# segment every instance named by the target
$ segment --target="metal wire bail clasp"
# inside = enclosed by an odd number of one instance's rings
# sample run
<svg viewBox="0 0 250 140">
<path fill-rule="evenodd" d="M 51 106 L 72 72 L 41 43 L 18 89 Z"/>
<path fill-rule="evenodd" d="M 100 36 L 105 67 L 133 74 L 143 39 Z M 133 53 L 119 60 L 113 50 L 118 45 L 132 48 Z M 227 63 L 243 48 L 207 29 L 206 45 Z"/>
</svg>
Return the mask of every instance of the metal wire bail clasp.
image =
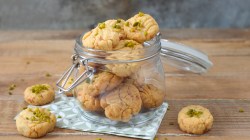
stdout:
<svg viewBox="0 0 250 140">
<path fill-rule="evenodd" d="M 88 59 L 79 59 L 79 56 L 76 54 L 75 53 L 72 57 L 73 64 L 72 65 L 72 66 L 67 69 L 63 74 L 61 78 L 57 81 L 56 85 L 59 89 L 59 91 L 57 92 L 62 93 L 67 92 L 71 90 L 77 86 L 91 76 L 94 72 L 94 68 L 89 66 L 88 65 Z M 68 81 L 70 76 L 74 76 L 75 77 L 74 82 L 66 87 L 65 86 L 67 82 Z M 76 74 L 79 72 L 78 69 L 80 65 L 83 65 L 85 67 L 85 71 L 81 74 Z M 81 75 L 77 77 L 76 77 L 77 75 Z"/>
</svg>

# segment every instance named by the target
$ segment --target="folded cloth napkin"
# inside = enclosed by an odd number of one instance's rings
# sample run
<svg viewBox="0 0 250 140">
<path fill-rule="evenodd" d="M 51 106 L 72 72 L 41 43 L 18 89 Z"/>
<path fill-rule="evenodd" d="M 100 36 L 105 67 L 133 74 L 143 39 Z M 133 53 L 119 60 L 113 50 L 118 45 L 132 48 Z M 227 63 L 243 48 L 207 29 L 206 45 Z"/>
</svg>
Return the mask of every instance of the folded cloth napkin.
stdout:
<svg viewBox="0 0 250 140">
<path fill-rule="evenodd" d="M 151 113 L 154 113 L 150 120 L 143 123 L 136 124 L 132 123 L 125 123 L 121 125 L 109 125 L 104 123 L 109 119 L 100 119 L 99 118 L 100 122 L 96 122 L 89 119 L 90 118 L 94 119 L 93 118 L 97 117 L 96 115 L 92 115 L 92 117 L 90 113 L 87 113 L 78 108 L 76 104 L 76 99 L 72 97 L 67 97 L 61 94 L 57 95 L 55 101 L 50 104 L 39 107 L 50 109 L 52 113 L 54 113 L 57 117 L 57 121 L 56 126 L 60 128 L 65 128 L 75 130 L 92 132 L 103 133 L 121 136 L 122 136 L 145 139 L 153 139 L 155 136 L 157 132 L 161 122 L 167 110 L 168 106 L 166 102 L 154 112 L 153 110 Z M 142 119 L 143 115 L 137 115 L 140 116 L 136 119 Z M 34 106 L 28 106 L 31 107 L 36 107 Z M 151 114 L 147 114 L 145 115 L 149 115 Z"/>
</svg>

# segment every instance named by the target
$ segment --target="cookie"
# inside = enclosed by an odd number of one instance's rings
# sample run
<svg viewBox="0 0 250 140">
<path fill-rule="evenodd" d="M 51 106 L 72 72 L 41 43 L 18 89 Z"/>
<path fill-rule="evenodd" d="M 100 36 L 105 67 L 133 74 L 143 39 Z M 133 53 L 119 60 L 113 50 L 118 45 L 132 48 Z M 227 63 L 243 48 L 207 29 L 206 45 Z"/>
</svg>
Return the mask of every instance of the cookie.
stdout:
<svg viewBox="0 0 250 140">
<path fill-rule="evenodd" d="M 107 57 L 106 58 L 106 59 L 111 60 L 135 60 L 141 58 L 143 58 L 144 54 L 144 51 L 142 50 L 143 46 L 137 42 L 132 40 L 121 40 L 117 46 L 117 48 L 120 48 L 117 51 L 117 53 L 114 53 Z M 109 71 L 117 75 L 117 76 L 124 77 L 130 76 L 132 74 L 136 71 L 137 71 L 140 66 L 143 63 L 141 62 L 133 62 L 131 63 L 117 63 L 107 64 L 106 67 Z"/>
<path fill-rule="evenodd" d="M 46 84 L 36 84 L 38 85 L 34 85 L 26 88 L 26 90 L 24 92 L 24 98 L 26 102 L 32 105 L 44 105 L 49 103 L 53 101 L 55 97 L 55 93 L 53 88 L 50 85 Z"/>
<path fill-rule="evenodd" d="M 26 137 L 33 138 L 38 138 L 44 136 L 48 133 L 53 131 L 56 124 L 56 118 L 54 114 L 50 113 L 51 112 L 47 109 L 41 108 L 27 108 L 20 113 L 16 120 L 16 125 L 18 132 L 22 135 Z"/>
<path fill-rule="evenodd" d="M 101 104 L 102 108 L 104 108 L 106 117 L 112 120 L 118 121 L 127 122 L 133 117 L 131 116 L 138 114 L 138 113 L 141 109 L 141 105 L 142 103 L 138 89 L 132 84 L 126 83 L 122 83 L 122 84 L 117 87 L 117 88 L 113 90 L 109 93 L 104 94 L 101 98 Z"/>
<path fill-rule="evenodd" d="M 121 19 L 116 19 L 118 20 L 108 20 L 102 23 L 99 23 L 97 27 L 90 31 L 85 34 L 82 39 L 83 46 L 90 48 L 99 50 L 103 50 L 107 51 L 116 50 L 116 47 L 120 40 L 127 38 L 123 29 L 125 21 Z"/>
<path fill-rule="evenodd" d="M 73 83 L 74 81 L 74 79 L 71 75 L 65 84 L 64 88 L 66 89 L 70 87 Z M 67 95 L 65 96 L 72 97 L 73 95 L 73 91 L 72 90 L 65 93 Z"/>
<path fill-rule="evenodd" d="M 107 91 L 109 91 L 113 89 L 120 84 L 123 80 L 123 78 L 117 76 L 109 72 L 103 71 L 93 75 L 93 77 L 88 79 L 77 88 L 79 93 L 80 92 L 82 91 L 86 94 L 94 97 L 98 96 L 103 93 Z"/>
<path fill-rule="evenodd" d="M 140 94 L 142 101 L 143 107 L 147 109 L 155 108 L 161 106 L 165 99 L 165 95 L 164 92 L 153 85 L 151 84 L 147 84 L 145 85 L 144 85 L 140 88 L 139 89 Z"/>
<path fill-rule="evenodd" d="M 154 18 L 147 14 L 145 14 L 141 12 L 140 12 L 133 17 L 127 20 L 124 27 L 124 32 L 125 32 L 128 39 L 134 40 L 140 43 L 142 43 L 153 38 L 159 31 L 159 27 L 157 23 Z"/>
<path fill-rule="evenodd" d="M 84 110 L 89 111 L 94 111 L 99 112 L 103 111 L 103 109 L 100 105 L 100 101 L 99 96 L 95 97 L 87 94 L 83 91 L 81 91 L 76 94 L 78 95 L 77 98 Z"/>
<path fill-rule="evenodd" d="M 83 83 L 79 86 L 77 88 L 77 98 L 78 100 L 81 104 L 84 109 L 88 111 L 100 111 L 104 110 L 100 107 L 100 102 L 99 95 L 100 95 L 115 88 L 117 86 L 123 81 L 123 78 L 117 76 L 109 72 L 104 72 L 104 71 L 96 74 L 91 78 L 93 79 L 88 79 Z"/>
<path fill-rule="evenodd" d="M 197 134 L 202 134 L 208 131 L 212 128 L 213 122 L 213 117 L 209 110 L 199 105 L 190 105 L 181 109 L 181 110 L 178 115 L 178 123 L 181 130 L 188 133 Z"/>
</svg>

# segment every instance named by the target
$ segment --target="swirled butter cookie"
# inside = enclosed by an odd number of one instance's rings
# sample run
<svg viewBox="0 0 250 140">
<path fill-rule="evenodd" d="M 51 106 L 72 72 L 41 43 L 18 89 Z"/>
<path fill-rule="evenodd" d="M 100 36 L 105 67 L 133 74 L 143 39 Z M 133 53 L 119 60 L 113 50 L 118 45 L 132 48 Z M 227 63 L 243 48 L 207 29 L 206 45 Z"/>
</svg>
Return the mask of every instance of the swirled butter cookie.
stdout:
<svg viewBox="0 0 250 140">
<path fill-rule="evenodd" d="M 116 19 L 118 20 L 108 20 L 102 23 L 99 23 L 97 27 L 90 31 L 85 34 L 82 39 L 83 46 L 90 48 L 99 50 L 103 50 L 107 51 L 116 50 L 116 47 L 117 45 L 120 41 L 121 40 L 126 38 L 126 36 L 123 29 L 125 21 L 121 19 Z"/>
<path fill-rule="evenodd" d="M 128 39 L 134 40 L 140 43 L 144 42 L 153 38 L 159 31 L 159 27 L 157 23 L 154 18 L 147 14 L 145 14 L 141 12 L 140 12 L 133 17 L 127 20 L 124 27 L 124 30 L 126 34 Z"/>
</svg>

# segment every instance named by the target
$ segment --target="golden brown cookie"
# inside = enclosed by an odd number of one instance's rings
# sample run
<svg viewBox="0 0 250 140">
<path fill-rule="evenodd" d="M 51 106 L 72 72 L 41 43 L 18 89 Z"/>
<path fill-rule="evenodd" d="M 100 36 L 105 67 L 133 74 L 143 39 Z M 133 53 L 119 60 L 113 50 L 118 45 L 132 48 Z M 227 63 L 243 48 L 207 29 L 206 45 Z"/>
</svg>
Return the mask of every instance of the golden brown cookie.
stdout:
<svg viewBox="0 0 250 140">
<path fill-rule="evenodd" d="M 117 45 L 120 41 L 121 40 L 126 38 L 126 36 L 123 29 L 125 21 L 121 19 L 116 19 L 118 20 L 108 20 L 102 23 L 99 23 L 97 27 L 90 31 L 85 34 L 82 39 L 83 46 L 90 48 L 99 50 L 103 50 L 107 51 L 116 50 L 116 47 Z"/>
<path fill-rule="evenodd" d="M 153 38 L 159 31 L 159 27 L 157 23 L 154 18 L 147 14 L 145 14 L 141 12 L 140 12 L 133 17 L 127 20 L 124 27 L 124 30 L 126 34 L 128 39 L 134 40 L 140 43 L 144 42 Z"/>
<path fill-rule="evenodd" d="M 48 109 L 38 108 L 27 108 L 20 113 L 16 120 L 16 125 L 18 132 L 22 135 L 26 137 L 32 138 L 36 138 L 44 136 L 48 133 L 53 131 L 56 124 L 56 118 L 54 114 L 50 113 Z"/>
<path fill-rule="evenodd" d="M 143 107 L 147 109 L 155 108 L 161 106 L 165 99 L 165 94 L 164 92 L 153 85 L 151 84 L 146 84 L 139 88 L 140 93 L 142 101 Z"/>
<path fill-rule="evenodd" d="M 77 98 L 78 100 L 81 104 L 84 109 L 90 111 L 100 111 L 104 110 L 100 107 L 100 102 L 99 95 L 113 89 L 120 84 L 123 80 L 123 78 L 121 78 L 109 72 L 103 72 L 105 71 L 101 72 L 100 72 L 94 75 L 92 79 L 88 79 L 83 83 L 79 86 L 77 88 Z"/>
<path fill-rule="evenodd" d="M 100 105 L 100 101 L 99 96 L 95 97 L 87 94 L 83 91 L 81 91 L 77 93 L 77 98 L 78 100 L 81 104 L 83 108 L 84 109 L 88 111 L 95 111 L 99 112 L 104 110 L 103 109 Z"/>
<path fill-rule="evenodd" d="M 106 117 L 112 120 L 118 121 L 127 122 L 133 117 L 131 116 L 138 114 L 138 113 L 141 109 L 141 105 L 142 103 L 138 89 L 132 84 L 127 83 L 123 83 L 109 93 L 104 94 L 101 98 L 101 105 L 103 109 L 104 107 Z"/>
<path fill-rule="evenodd" d="M 117 76 L 109 72 L 107 72 L 103 71 L 96 74 L 95 73 L 92 79 L 88 78 L 85 82 L 80 85 L 78 89 L 83 91 L 84 93 L 95 97 L 100 95 L 100 94 L 113 89 L 120 84 L 123 80 L 123 78 Z"/>
<path fill-rule="evenodd" d="M 65 89 L 69 88 L 70 85 L 71 87 L 72 83 L 73 85 L 74 79 L 71 75 L 65 84 L 64 88 L 67 88 Z M 72 97 L 73 95 L 73 91 L 72 90 L 65 93 L 67 95 L 65 96 Z M 63 80 L 63 82 L 64 82 L 64 81 Z"/>
<path fill-rule="evenodd" d="M 38 85 L 34 85 L 26 88 L 26 90 L 24 92 L 24 98 L 26 102 L 32 105 L 44 105 L 49 103 L 53 101 L 55 97 L 55 93 L 53 87 L 49 86 L 51 85 L 45 84 L 36 84 Z"/>
<path fill-rule="evenodd" d="M 198 134 L 202 134 L 208 131 L 212 128 L 213 122 L 213 117 L 209 110 L 199 105 L 190 105 L 185 107 L 179 112 L 178 117 L 178 123 L 181 130 L 188 133 Z"/>
<path fill-rule="evenodd" d="M 111 60 L 135 60 L 141 58 L 145 57 L 144 56 L 143 46 L 137 42 L 132 40 L 121 40 L 117 46 L 117 48 L 119 48 L 116 53 L 109 55 L 111 56 L 106 57 L 106 59 Z M 138 70 L 138 69 L 142 63 L 143 62 L 134 62 L 130 63 L 117 63 L 107 64 L 106 67 L 109 71 L 121 77 L 125 77 L 129 76 Z"/>
</svg>

